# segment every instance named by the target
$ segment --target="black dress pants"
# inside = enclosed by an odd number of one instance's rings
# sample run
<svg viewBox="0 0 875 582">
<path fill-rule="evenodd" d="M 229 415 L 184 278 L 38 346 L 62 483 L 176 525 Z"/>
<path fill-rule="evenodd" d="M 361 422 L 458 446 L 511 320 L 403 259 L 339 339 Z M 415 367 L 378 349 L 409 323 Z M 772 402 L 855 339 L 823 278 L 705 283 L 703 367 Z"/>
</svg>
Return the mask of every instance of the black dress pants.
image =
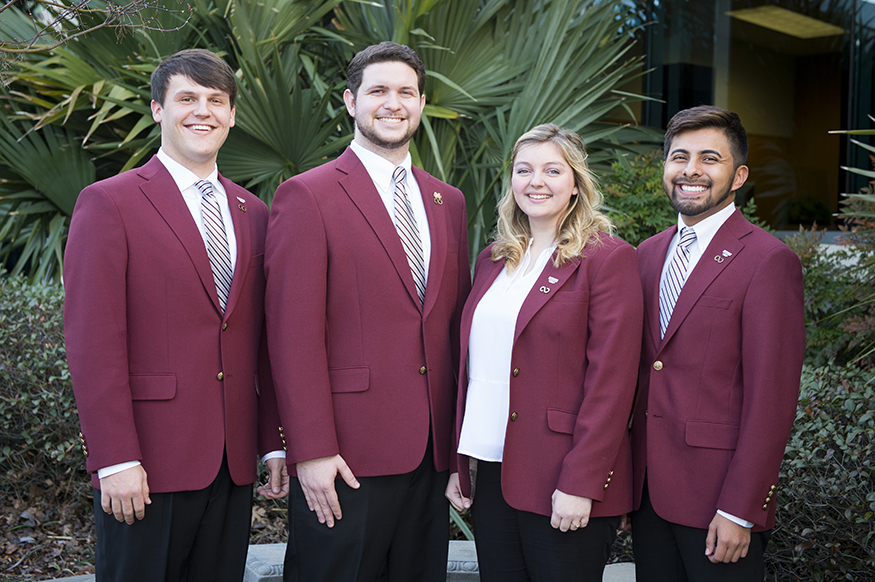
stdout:
<svg viewBox="0 0 875 582">
<path fill-rule="evenodd" d="M 550 517 L 515 509 L 506 503 L 501 490 L 501 464 L 479 461 L 478 466 L 475 498 L 472 505 L 474 531 L 481 582 L 601 582 L 620 517 L 605 517 L 591 518 L 586 527 L 573 531 L 562 532 L 550 526 Z"/>
<path fill-rule="evenodd" d="M 705 555 L 706 539 L 708 530 L 675 524 L 660 517 L 652 508 L 646 481 L 645 483 L 641 508 L 632 514 L 632 532 L 637 582 L 763 582 L 765 575 L 764 552 L 772 531 L 752 532 L 747 556 L 734 563 L 712 563 Z"/>
<path fill-rule="evenodd" d="M 96 582 L 240 582 L 243 578 L 248 549 L 253 485 L 236 486 L 231 479 L 227 465 L 224 460 L 218 475 L 210 486 L 201 490 L 150 494 L 152 503 L 145 508 L 145 518 L 129 525 L 104 512 L 101 506 L 101 492 L 94 488 L 94 507 L 96 523 Z"/>
<path fill-rule="evenodd" d="M 449 534 L 449 514 L 448 501 L 444 495 L 449 473 L 434 470 L 430 445 L 422 462 L 416 470 L 407 474 L 358 478 L 360 489 L 352 489 L 340 478 L 334 481 L 343 517 L 331 528 L 319 523 L 314 512 L 310 511 L 298 480 L 292 478 L 289 504 L 289 536 L 284 565 L 284 582 L 445 582 Z"/>
</svg>

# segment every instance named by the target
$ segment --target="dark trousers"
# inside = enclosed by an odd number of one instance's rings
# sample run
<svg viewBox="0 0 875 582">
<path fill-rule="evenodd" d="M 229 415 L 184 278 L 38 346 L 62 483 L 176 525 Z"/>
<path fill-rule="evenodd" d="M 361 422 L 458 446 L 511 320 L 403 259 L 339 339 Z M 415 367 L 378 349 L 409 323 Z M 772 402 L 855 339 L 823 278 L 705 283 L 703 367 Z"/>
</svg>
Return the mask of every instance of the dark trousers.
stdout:
<svg viewBox="0 0 875 582">
<path fill-rule="evenodd" d="M 315 513 L 310 511 L 300 485 L 296 479 L 292 479 L 289 506 L 289 540 L 285 557 L 284 582 L 445 582 L 449 533 L 449 508 L 444 494 L 449 472 L 435 472 L 430 446 L 424 459 L 415 471 L 401 475 L 358 477 L 360 489 L 352 489 L 340 478 L 335 483 L 343 518 L 335 521 L 333 529 L 319 523 Z"/>
<path fill-rule="evenodd" d="M 129 525 L 104 512 L 101 506 L 101 492 L 94 488 L 94 506 L 96 522 L 96 582 L 240 582 L 243 578 L 248 548 L 252 498 L 252 485 L 236 486 L 231 479 L 227 466 L 224 461 L 218 475 L 210 486 L 201 490 L 150 494 L 152 503 L 146 506 L 144 519 Z"/>
<path fill-rule="evenodd" d="M 752 532 L 747 556 L 734 563 L 711 563 L 705 555 L 707 529 L 688 527 L 669 522 L 657 515 L 652 506 L 645 480 L 641 509 L 632 514 L 633 551 L 635 556 L 637 582 L 763 582 L 765 575 L 764 552 L 772 531 Z"/>
<path fill-rule="evenodd" d="M 562 532 L 550 526 L 550 517 L 514 509 L 506 502 L 501 491 L 501 464 L 479 461 L 475 497 L 472 507 L 474 530 L 481 582 L 546 582 L 553 581 L 572 582 L 601 582 L 620 517 L 591 518 L 586 527 L 573 531 Z"/>
</svg>

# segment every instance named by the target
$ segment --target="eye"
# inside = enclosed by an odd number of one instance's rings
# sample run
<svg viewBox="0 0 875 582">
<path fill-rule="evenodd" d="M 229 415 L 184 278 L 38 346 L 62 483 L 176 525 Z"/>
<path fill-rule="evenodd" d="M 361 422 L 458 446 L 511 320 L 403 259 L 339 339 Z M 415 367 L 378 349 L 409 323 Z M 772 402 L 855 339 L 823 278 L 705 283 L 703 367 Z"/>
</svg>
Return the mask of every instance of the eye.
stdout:
<svg viewBox="0 0 875 582">
<path fill-rule="evenodd" d="M 552 176 L 556 176 L 561 174 L 560 170 L 553 168 L 546 170 L 546 173 Z"/>
<path fill-rule="evenodd" d="M 517 168 L 515 171 L 516 174 L 519 175 L 525 174 L 529 172 L 528 168 Z"/>
</svg>

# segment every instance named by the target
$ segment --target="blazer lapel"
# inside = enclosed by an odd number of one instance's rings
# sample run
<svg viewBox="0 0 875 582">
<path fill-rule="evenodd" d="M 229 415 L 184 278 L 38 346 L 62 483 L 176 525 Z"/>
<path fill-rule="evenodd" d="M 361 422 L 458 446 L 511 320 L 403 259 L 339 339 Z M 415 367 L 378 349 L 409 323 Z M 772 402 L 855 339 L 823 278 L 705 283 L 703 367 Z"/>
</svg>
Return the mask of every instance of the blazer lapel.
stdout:
<svg viewBox="0 0 875 582">
<path fill-rule="evenodd" d="M 661 238 L 655 242 L 656 246 L 652 267 L 649 272 L 651 278 L 645 281 L 643 287 L 645 293 L 649 295 L 645 300 L 654 307 L 649 310 L 649 319 L 644 323 L 649 330 L 654 353 L 663 341 L 660 335 L 660 320 L 659 301 L 661 276 L 671 241 L 677 231 L 676 225 L 657 235 Z"/>
<path fill-rule="evenodd" d="M 681 291 L 674 309 L 663 340 L 663 346 L 667 343 L 704 292 L 714 280 L 738 255 L 745 246 L 740 239 L 751 231 L 750 225 L 737 209 L 719 229 L 688 278 Z"/>
<path fill-rule="evenodd" d="M 251 244 L 251 224 L 246 211 L 246 203 L 243 197 L 238 198 L 239 189 L 236 185 L 219 175 L 219 179 L 224 187 L 231 216 L 234 227 L 234 232 L 237 245 L 237 257 L 230 291 L 224 315 L 224 319 L 229 316 L 239 297 L 247 276 L 252 253 Z"/>
<path fill-rule="evenodd" d="M 412 171 L 420 191 L 427 216 L 431 242 L 431 247 L 428 274 L 423 311 L 426 317 L 434 305 L 438 296 L 446 264 L 448 243 L 447 220 L 446 212 L 443 205 L 435 202 L 441 192 L 442 184 L 425 172 L 414 166 Z M 458 249 L 458 252 L 467 252 L 467 249 Z"/>
<path fill-rule="evenodd" d="M 407 290 L 411 298 L 420 309 L 422 308 L 407 258 L 398 234 L 382 200 L 365 168 L 353 151 L 347 148 L 337 161 L 336 168 L 344 174 L 339 180 L 340 185 L 363 215 L 382 244 Z"/>
<path fill-rule="evenodd" d="M 217 310 L 221 312 L 215 283 L 204 241 L 178 188 L 172 178 L 157 157 L 153 157 L 148 163 L 138 170 L 138 175 L 145 179 L 140 188 L 176 236 L 187 252 L 206 291 L 211 298 Z"/>
<path fill-rule="evenodd" d="M 553 263 L 555 252 L 536 281 L 532 289 L 524 301 L 517 319 L 514 337 L 514 344 L 523 330 L 535 315 L 555 294 L 568 280 L 581 263 L 581 258 L 573 258 L 557 268 Z"/>
</svg>

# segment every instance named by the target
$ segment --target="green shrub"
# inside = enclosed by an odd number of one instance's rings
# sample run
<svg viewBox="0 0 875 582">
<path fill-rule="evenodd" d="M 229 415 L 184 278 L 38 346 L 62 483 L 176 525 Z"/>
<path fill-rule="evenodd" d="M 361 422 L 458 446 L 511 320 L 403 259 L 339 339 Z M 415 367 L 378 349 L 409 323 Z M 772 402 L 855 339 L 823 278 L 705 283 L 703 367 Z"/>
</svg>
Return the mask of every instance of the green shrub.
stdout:
<svg viewBox="0 0 875 582">
<path fill-rule="evenodd" d="M 852 365 L 842 367 L 804 367 L 796 419 L 784 458 L 776 526 L 766 558 L 768 563 L 769 580 L 871 580 L 875 565 L 875 471 L 872 465 L 875 453 L 875 374 Z"/>
<path fill-rule="evenodd" d="M 63 496 L 90 492 L 83 454 L 78 442 L 79 426 L 74 397 L 66 361 L 63 334 L 63 291 L 56 286 L 28 285 L 22 279 L 0 277 L 0 420 L 0 486 L 5 491 L 16 491 L 20 497 L 40 496 L 47 491 Z"/>
</svg>

